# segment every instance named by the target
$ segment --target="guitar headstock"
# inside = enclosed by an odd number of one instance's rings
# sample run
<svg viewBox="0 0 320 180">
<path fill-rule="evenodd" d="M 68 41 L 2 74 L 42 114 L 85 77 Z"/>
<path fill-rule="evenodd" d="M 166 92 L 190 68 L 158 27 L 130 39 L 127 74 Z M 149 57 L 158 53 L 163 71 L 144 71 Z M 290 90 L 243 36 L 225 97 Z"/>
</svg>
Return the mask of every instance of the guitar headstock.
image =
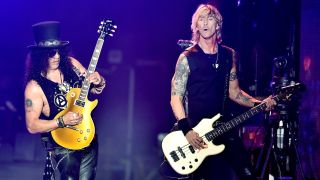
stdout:
<svg viewBox="0 0 320 180">
<path fill-rule="evenodd" d="M 102 21 L 101 22 L 98 30 L 99 36 L 99 38 L 103 39 L 107 36 L 111 36 L 112 38 L 113 34 L 117 28 L 117 25 L 114 24 L 112 20 L 104 20 Z"/>
<path fill-rule="evenodd" d="M 298 91 L 302 91 L 306 88 L 305 87 L 303 84 L 299 83 L 294 83 L 290 84 L 290 85 L 277 88 L 276 91 L 281 97 L 284 100 L 290 100 L 293 94 L 297 92 Z"/>
</svg>

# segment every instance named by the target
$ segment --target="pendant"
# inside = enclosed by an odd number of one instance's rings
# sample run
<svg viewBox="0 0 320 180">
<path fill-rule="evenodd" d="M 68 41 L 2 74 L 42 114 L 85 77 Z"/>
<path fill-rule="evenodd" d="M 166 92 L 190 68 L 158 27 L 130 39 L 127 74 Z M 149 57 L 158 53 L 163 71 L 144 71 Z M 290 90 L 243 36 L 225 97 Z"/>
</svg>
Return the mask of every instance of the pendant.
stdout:
<svg viewBox="0 0 320 180">
<path fill-rule="evenodd" d="M 70 90 L 70 86 L 67 82 L 63 82 L 63 83 L 58 85 L 60 91 L 64 94 L 68 93 Z"/>
<path fill-rule="evenodd" d="M 213 68 L 218 69 L 219 65 L 218 63 L 214 63 L 216 64 L 212 64 Z"/>
</svg>

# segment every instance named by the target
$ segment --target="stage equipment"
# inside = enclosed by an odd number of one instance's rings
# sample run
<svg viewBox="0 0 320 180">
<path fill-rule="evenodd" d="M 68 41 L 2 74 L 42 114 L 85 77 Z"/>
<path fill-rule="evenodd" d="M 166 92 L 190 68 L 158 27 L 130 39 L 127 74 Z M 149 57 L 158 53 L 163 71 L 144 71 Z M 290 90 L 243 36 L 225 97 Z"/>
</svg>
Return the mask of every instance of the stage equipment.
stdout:
<svg viewBox="0 0 320 180">
<path fill-rule="evenodd" d="M 292 179 L 296 177 L 296 168 L 299 168 L 302 179 L 304 179 L 304 175 L 300 161 L 299 154 L 297 148 L 298 140 L 299 118 L 298 110 L 299 104 L 299 95 L 290 96 L 290 101 L 281 101 L 275 106 L 274 110 L 269 113 L 269 126 L 264 147 L 261 151 L 256 166 L 256 170 L 260 175 L 259 179 L 265 179 L 268 173 L 280 179 L 287 178 Z M 288 67 L 292 56 L 288 55 L 274 58 L 273 80 L 271 84 L 271 88 L 275 94 L 283 87 L 296 83 L 290 71 L 293 67 Z M 300 91 L 305 88 L 302 84 Z M 267 167 L 269 168 L 267 173 Z"/>
</svg>

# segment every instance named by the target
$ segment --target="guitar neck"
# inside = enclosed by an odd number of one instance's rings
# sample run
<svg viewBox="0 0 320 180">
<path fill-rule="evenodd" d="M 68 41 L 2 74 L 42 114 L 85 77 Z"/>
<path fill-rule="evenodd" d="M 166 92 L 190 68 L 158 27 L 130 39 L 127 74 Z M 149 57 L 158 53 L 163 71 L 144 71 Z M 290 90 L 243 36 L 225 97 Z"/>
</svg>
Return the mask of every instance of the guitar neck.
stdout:
<svg viewBox="0 0 320 180">
<path fill-rule="evenodd" d="M 82 85 L 81 92 L 79 98 L 80 101 L 85 101 L 86 98 L 88 94 L 90 86 L 90 81 L 89 83 L 88 77 L 95 72 L 97 64 L 102 48 L 102 47 L 104 43 L 104 39 L 102 38 L 98 38 L 93 54 L 88 68 L 87 70 L 87 74 L 84 81 Z"/>
<path fill-rule="evenodd" d="M 210 141 L 221 135 L 237 126 L 246 120 L 261 112 L 265 110 L 267 106 L 266 103 L 267 102 L 264 102 L 260 104 L 259 105 L 252 108 L 248 111 L 227 122 L 215 128 L 211 131 L 205 134 L 206 138 Z M 272 98 L 277 102 L 281 99 L 280 95 L 277 95 Z"/>
</svg>

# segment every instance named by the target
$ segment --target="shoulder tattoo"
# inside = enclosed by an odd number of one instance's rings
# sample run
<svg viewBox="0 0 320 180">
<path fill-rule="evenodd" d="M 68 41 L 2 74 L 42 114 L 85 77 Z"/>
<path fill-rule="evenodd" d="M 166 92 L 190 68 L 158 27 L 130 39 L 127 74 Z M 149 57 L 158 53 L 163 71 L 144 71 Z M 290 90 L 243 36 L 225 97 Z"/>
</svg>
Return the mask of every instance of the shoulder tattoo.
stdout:
<svg viewBox="0 0 320 180">
<path fill-rule="evenodd" d="M 234 81 L 234 80 L 238 79 L 237 76 L 236 72 L 231 72 L 230 75 L 229 81 L 230 79 L 230 81 Z"/>
<path fill-rule="evenodd" d="M 176 95 L 183 96 L 185 92 L 189 73 L 189 68 L 188 63 L 186 58 L 185 58 L 178 60 L 176 67 L 175 73 L 172 80 L 172 84 L 171 95 Z"/>
<path fill-rule="evenodd" d="M 32 111 L 32 107 L 33 105 L 32 100 L 27 98 L 25 101 L 26 112 L 31 112 Z"/>
</svg>

